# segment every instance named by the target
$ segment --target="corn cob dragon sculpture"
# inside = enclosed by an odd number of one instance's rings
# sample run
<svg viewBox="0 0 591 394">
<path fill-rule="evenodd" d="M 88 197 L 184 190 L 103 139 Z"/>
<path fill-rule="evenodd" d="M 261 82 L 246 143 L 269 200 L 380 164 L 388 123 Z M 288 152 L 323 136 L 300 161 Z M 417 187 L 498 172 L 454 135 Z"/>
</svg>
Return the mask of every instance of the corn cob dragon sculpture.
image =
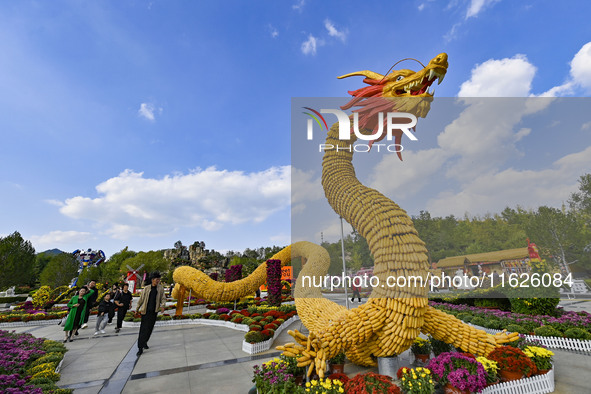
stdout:
<svg viewBox="0 0 591 394">
<path fill-rule="evenodd" d="M 375 287 L 367 303 L 350 310 L 323 297 L 318 287 L 304 286 L 303 277 L 320 279 L 327 274 L 331 258 L 324 248 L 309 242 L 298 242 L 287 247 L 271 258 L 287 263 L 297 257 L 302 257 L 303 267 L 295 286 L 295 301 L 299 316 L 309 332 L 309 337 L 297 331 L 290 331 L 296 342 L 277 347 L 284 355 L 297 357 L 298 366 L 308 366 L 308 375 L 316 371 L 320 378 L 324 376 L 326 361 L 343 350 L 349 359 L 358 365 L 371 366 L 376 365 L 376 357 L 392 356 L 407 350 L 421 332 L 477 355 L 485 355 L 501 344 L 515 340 L 517 334 L 500 333 L 494 336 L 472 327 L 451 316 L 428 305 L 427 286 Z M 424 242 L 420 240 L 409 216 L 399 206 L 377 191 L 363 185 L 357 180 L 352 162 L 355 134 L 348 140 L 339 140 L 338 123 L 329 130 L 326 144 L 340 148 L 325 150 L 323 160 L 322 183 L 329 205 L 354 227 L 367 241 L 375 262 L 374 273 L 383 285 L 389 276 L 419 276 L 426 280 L 429 265 Z M 429 110 L 433 95 L 428 89 L 437 78 L 440 84 L 448 70 L 447 54 L 443 53 L 433 58 L 426 67 L 416 72 L 405 69 L 393 71 L 385 76 L 371 71 L 361 71 L 339 77 L 364 76 L 364 81 L 368 86 L 352 92 L 353 98 L 343 109 L 358 107 L 359 127 L 366 134 L 375 133 L 378 126 L 375 114 L 380 111 L 408 112 L 424 117 Z M 205 274 L 191 267 L 178 267 L 172 275 L 176 284 L 173 293 L 174 299 L 183 300 L 187 289 L 191 288 L 195 296 L 216 301 L 231 301 L 252 293 L 266 281 L 266 263 L 262 263 L 250 276 L 238 281 L 226 283 L 213 281 Z M 399 144 L 403 133 L 394 131 L 395 142 Z"/>
</svg>

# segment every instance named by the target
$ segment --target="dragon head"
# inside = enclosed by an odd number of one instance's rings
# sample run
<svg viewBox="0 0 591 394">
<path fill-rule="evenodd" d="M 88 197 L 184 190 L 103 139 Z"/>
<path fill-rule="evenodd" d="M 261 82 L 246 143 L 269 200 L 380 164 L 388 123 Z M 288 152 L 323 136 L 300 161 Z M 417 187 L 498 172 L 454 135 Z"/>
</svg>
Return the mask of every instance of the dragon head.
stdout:
<svg viewBox="0 0 591 394">
<path fill-rule="evenodd" d="M 354 97 L 347 104 L 341 107 L 344 111 L 353 107 L 359 107 L 352 111 L 359 113 L 359 127 L 371 132 L 376 133 L 379 127 L 377 113 L 382 112 L 404 112 L 411 113 L 418 117 L 425 117 L 430 109 L 430 104 L 433 99 L 434 89 L 428 90 L 437 79 L 439 85 L 443 80 L 448 69 L 447 53 L 440 53 L 429 62 L 427 66 L 416 72 L 408 69 L 395 70 L 385 76 L 381 74 L 367 70 L 350 73 L 337 77 L 340 79 L 355 76 L 365 76 L 363 82 L 370 85 L 348 93 Z M 400 145 L 402 134 L 401 130 L 400 133 L 394 133 L 396 143 Z M 383 138 L 383 137 L 370 142 L 370 146 Z"/>
</svg>

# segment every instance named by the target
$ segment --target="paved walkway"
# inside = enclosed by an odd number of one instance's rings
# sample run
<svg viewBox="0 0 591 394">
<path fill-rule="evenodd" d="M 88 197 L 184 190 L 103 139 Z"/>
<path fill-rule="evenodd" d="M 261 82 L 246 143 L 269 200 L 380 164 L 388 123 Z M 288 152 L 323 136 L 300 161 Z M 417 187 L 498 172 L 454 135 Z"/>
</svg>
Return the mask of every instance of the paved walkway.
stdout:
<svg viewBox="0 0 591 394">
<path fill-rule="evenodd" d="M 138 358 L 136 354 L 138 328 L 123 328 L 119 334 L 114 334 L 114 325 L 106 327 L 107 334 L 93 337 L 94 316 L 88 329 L 80 330 L 80 335 L 72 342 L 67 344 L 68 349 L 62 367 L 59 387 L 75 388 L 75 394 L 118 393 L 159 393 L 163 392 L 186 393 L 247 393 L 252 386 L 252 367 L 280 354 L 274 348 L 264 353 L 250 356 L 241 350 L 244 333 L 227 328 L 201 325 L 187 325 L 156 327 L 149 344 L 151 348 Z M 555 351 L 556 369 L 556 393 L 590 393 L 587 376 L 591 370 L 591 356 L 563 351 Z M 59 341 L 63 340 L 63 332 L 59 326 L 22 327 L 14 328 L 15 332 L 29 332 L 34 335 Z M 591 311 L 591 301 L 565 300 L 560 303 L 566 309 Z M 363 369 L 348 363 L 344 369 L 348 375 L 353 376 Z M 292 340 L 285 330 L 275 342 L 275 346 Z M 289 329 L 300 329 L 300 322 L 295 322 Z M 410 362 L 411 358 L 403 354 L 401 362 Z"/>
</svg>

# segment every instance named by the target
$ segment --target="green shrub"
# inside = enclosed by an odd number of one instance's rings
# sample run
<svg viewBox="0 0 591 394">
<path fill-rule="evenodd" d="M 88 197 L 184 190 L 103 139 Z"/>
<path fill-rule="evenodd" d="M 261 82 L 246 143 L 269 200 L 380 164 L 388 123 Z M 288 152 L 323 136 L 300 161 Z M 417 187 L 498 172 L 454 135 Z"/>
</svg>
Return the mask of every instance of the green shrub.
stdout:
<svg viewBox="0 0 591 394">
<path fill-rule="evenodd" d="M 42 346 L 42 350 L 43 350 L 47 353 L 53 353 L 55 352 L 60 353 L 64 353 L 68 351 L 68 350 L 64 344 L 62 343 L 50 340 L 45 340 Z"/>
<path fill-rule="evenodd" d="M 478 316 L 475 316 L 471 321 L 472 324 L 480 326 L 484 326 L 486 321 L 486 319 L 482 317 Z"/>
<path fill-rule="evenodd" d="M 217 313 L 212 313 L 209 317 L 210 320 L 220 320 L 220 315 L 216 314 Z"/>
<path fill-rule="evenodd" d="M 463 321 L 468 323 L 472 321 L 473 317 L 471 314 L 465 313 L 460 315 L 459 314 L 458 318 Z"/>
<path fill-rule="evenodd" d="M 527 333 L 526 329 L 522 326 L 518 324 L 509 324 L 506 328 L 508 332 L 516 332 L 520 334 L 524 334 Z"/>
<path fill-rule="evenodd" d="M 262 342 L 264 339 L 263 335 L 258 331 L 249 331 L 245 336 L 245 341 L 249 343 L 255 343 Z"/>
<path fill-rule="evenodd" d="M 530 333 L 540 326 L 540 324 L 533 321 L 523 321 L 523 320 L 519 323 L 526 329 L 527 333 Z"/>
<path fill-rule="evenodd" d="M 54 384 L 52 380 L 48 378 L 33 378 L 28 381 L 27 384 L 36 385 L 38 388 L 39 386 L 40 385 L 52 385 Z"/>
<path fill-rule="evenodd" d="M 259 322 L 265 318 L 262 316 L 258 316 L 251 318 L 255 321 Z"/>
<path fill-rule="evenodd" d="M 25 301 L 29 297 L 27 296 L 11 296 L 9 297 L 0 297 L 0 304 L 6 303 L 7 304 L 8 304 Z"/>
<path fill-rule="evenodd" d="M 570 338 L 584 340 L 590 340 L 591 338 L 591 334 L 587 331 L 583 329 L 579 328 L 570 328 L 564 332 L 565 337 Z"/>
<path fill-rule="evenodd" d="M 508 298 L 475 298 L 474 301 L 474 306 L 479 307 L 494 308 L 502 310 L 510 310 L 511 304 Z"/>
<path fill-rule="evenodd" d="M 200 319 L 202 318 L 202 314 L 200 313 L 194 313 L 196 314 L 191 314 L 190 317 L 192 319 Z"/>
<path fill-rule="evenodd" d="M 62 359 L 63 357 L 63 353 L 57 352 L 50 352 L 52 353 L 47 353 L 36 360 L 32 363 L 31 362 L 30 368 L 34 367 L 41 364 L 51 362 L 55 363 L 59 363 Z"/>
<path fill-rule="evenodd" d="M 511 298 L 511 312 L 532 315 L 545 315 L 556 316 L 557 312 L 556 308 L 560 300 L 559 298 Z"/>
<path fill-rule="evenodd" d="M 123 321 L 124 320 L 126 322 L 132 322 L 134 319 L 133 314 L 132 316 L 128 316 L 124 317 Z"/>
<path fill-rule="evenodd" d="M 453 346 L 447 343 L 440 340 L 438 340 L 432 337 L 428 337 L 434 354 L 437 356 L 442 353 L 452 351 L 453 347 Z"/>
<path fill-rule="evenodd" d="M 501 329 L 503 328 L 503 324 L 502 323 L 499 319 L 494 318 L 490 318 L 486 320 L 484 324 L 484 327 L 492 329 Z"/>
<path fill-rule="evenodd" d="M 172 316 L 168 315 L 162 315 L 161 320 L 164 321 L 172 320 Z"/>
<path fill-rule="evenodd" d="M 541 326 L 535 329 L 534 330 L 535 335 L 539 336 L 552 337 L 561 337 L 563 336 L 561 332 L 550 326 L 545 325 L 547 326 Z"/>
</svg>

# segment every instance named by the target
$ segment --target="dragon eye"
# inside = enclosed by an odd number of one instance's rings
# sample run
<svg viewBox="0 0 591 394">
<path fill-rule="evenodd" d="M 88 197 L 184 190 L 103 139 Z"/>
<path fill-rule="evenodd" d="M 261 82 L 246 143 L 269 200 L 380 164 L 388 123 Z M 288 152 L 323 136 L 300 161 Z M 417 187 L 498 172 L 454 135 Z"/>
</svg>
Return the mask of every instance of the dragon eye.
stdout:
<svg viewBox="0 0 591 394">
<path fill-rule="evenodd" d="M 400 81 L 400 80 L 404 79 L 404 76 L 401 75 L 397 77 L 396 80 L 396 81 Z"/>
</svg>

